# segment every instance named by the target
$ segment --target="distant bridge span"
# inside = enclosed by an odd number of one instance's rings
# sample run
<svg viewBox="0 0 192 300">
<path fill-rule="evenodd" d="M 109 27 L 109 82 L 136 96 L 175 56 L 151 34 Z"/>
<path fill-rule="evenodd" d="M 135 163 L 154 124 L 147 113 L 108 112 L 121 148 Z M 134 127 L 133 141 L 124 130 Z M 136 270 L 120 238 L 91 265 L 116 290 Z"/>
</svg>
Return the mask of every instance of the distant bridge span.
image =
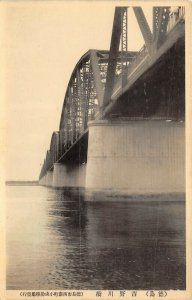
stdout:
<svg viewBox="0 0 192 300">
<path fill-rule="evenodd" d="M 128 51 L 127 25 L 128 21 L 127 13 L 128 7 L 116 7 L 112 31 L 110 51 L 93 49 L 88 51 L 80 58 L 73 71 L 69 81 L 64 100 L 60 122 L 59 130 L 53 133 L 50 144 L 50 148 L 47 152 L 41 171 L 39 179 L 45 178 L 48 171 L 53 171 L 55 163 L 64 164 L 69 166 L 87 164 L 87 159 L 88 137 L 89 127 L 88 122 L 96 120 L 118 120 L 123 122 L 127 120 L 170 120 L 180 122 L 184 122 L 185 110 L 185 85 L 184 81 L 185 73 L 185 12 L 183 7 L 178 7 L 171 11 L 170 7 L 153 7 L 153 30 L 151 31 L 141 7 L 133 7 L 134 12 L 142 34 L 144 39 L 145 44 L 140 51 Z"/>
</svg>

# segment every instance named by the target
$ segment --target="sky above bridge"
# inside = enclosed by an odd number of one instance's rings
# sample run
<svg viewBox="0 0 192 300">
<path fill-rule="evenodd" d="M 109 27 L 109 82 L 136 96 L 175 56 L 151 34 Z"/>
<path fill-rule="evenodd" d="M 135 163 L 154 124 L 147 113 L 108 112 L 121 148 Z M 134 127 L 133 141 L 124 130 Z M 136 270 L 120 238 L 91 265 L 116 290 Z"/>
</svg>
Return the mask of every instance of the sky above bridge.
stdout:
<svg viewBox="0 0 192 300">
<path fill-rule="evenodd" d="M 76 63 L 85 52 L 90 49 L 109 49 L 110 43 L 115 6 L 123 6 L 129 3 L 121 1 L 94 2 L 54 1 L 9 1 L 1 3 L 1 26 L 4 35 L 3 39 L 4 75 L 4 94 L 6 99 L 7 123 L 7 151 L 6 180 L 34 180 L 38 178 L 41 166 L 47 149 L 49 149 L 52 132 L 58 130 L 64 97 L 68 82 Z M 132 9 L 130 7 L 128 26 L 128 50 L 139 50 L 144 43 Z M 151 8 L 145 8 L 144 12 L 151 27 Z"/>
</svg>

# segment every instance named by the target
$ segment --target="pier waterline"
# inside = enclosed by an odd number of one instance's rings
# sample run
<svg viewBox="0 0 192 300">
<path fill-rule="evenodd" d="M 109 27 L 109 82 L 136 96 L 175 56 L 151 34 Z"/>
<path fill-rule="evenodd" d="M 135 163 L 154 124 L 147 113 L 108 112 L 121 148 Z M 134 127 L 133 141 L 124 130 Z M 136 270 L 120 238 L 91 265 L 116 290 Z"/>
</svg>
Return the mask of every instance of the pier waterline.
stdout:
<svg viewBox="0 0 192 300">
<path fill-rule="evenodd" d="M 115 121 L 100 120 L 89 123 L 89 132 L 87 162 L 81 165 L 67 165 L 60 163 L 55 163 L 52 171 L 48 171 L 45 178 L 41 178 L 40 184 L 47 186 L 58 187 L 79 187 L 94 191 L 115 194 L 117 193 L 122 194 L 170 193 L 185 192 L 185 133 L 184 122 L 180 122 L 163 120 L 145 120 Z"/>
</svg>

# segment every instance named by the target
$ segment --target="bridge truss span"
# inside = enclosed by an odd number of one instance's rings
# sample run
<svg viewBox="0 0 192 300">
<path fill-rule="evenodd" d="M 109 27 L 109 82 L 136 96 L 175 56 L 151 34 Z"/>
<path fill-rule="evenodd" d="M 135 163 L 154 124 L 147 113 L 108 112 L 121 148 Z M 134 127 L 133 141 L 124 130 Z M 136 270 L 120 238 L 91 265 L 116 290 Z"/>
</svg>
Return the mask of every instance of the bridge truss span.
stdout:
<svg viewBox="0 0 192 300">
<path fill-rule="evenodd" d="M 132 7 L 144 40 L 144 44 L 140 51 L 132 51 L 128 50 L 128 25 L 129 27 L 128 7 L 116 7 L 113 24 L 110 48 L 109 50 L 100 50 L 92 49 L 86 52 L 80 59 L 76 65 L 71 75 L 65 94 L 59 127 L 58 131 L 53 132 L 49 149 L 41 169 L 40 178 L 44 177 L 48 170 L 52 170 L 54 163 L 69 159 L 74 160 L 74 156 L 78 148 L 78 153 L 86 152 L 88 140 L 88 122 L 95 120 L 118 117 L 127 118 L 153 118 L 157 117 L 164 118 L 178 118 L 184 114 L 183 102 L 184 96 L 184 28 L 185 12 L 183 7 L 179 7 L 172 9 L 169 7 L 152 7 L 153 25 L 151 29 L 141 7 Z M 178 95 L 183 101 L 177 100 L 178 96 L 173 93 L 173 85 L 178 85 L 182 93 Z M 163 89 L 158 81 L 158 75 L 165 89 L 169 90 L 169 95 L 168 100 L 164 100 L 165 93 Z M 167 76 L 160 75 L 166 64 Z M 86 163 L 86 155 L 81 155 L 81 163 Z M 175 74 L 178 75 L 178 80 L 174 79 Z"/>
</svg>

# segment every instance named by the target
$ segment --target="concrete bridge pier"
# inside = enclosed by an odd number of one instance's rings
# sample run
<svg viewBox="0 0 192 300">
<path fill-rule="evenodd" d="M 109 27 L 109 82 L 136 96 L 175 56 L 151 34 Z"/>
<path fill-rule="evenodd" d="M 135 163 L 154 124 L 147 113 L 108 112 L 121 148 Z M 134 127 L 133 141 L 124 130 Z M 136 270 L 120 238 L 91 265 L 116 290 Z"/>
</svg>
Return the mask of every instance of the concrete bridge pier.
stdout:
<svg viewBox="0 0 192 300">
<path fill-rule="evenodd" d="M 53 182 L 53 171 L 49 171 L 51 170 L 47 171 L 46 175 L 45 184 L 47 186 L 51 187 Z"/>
<path fill-rule="evenodd" d="M 54 164 L 53 177 L 53 181 L 52 186 L 55 187 L 83 187 L 85 186 L 86 166 L 85 164 L 81 165 L 82 166 L 74 165 L 68 165 L 61 163 L 56 163 Z"/>
<path fill-rule="evenodd" d="M 39 185 L 46 186 L 46 175 L 42 177 L 39 181 Z"/>
<path fill-rule="evenodd" d="M 54 163 L 53 176 L 53 187 L 62 187 L 64 186 L 65 176 L 65 168 L 64 164 L 58 163 Z"/>
<path fill-rule="evenodd" d="M 138 120 L 120 121 L 116 120 L 112 121 L 102 120 L 97 121 L 93 121 L 89 123 L 89 134 L 86 181 L 86 188 L 95 191 L 104 191 L 112 193 L 114 192 L 130 194 L 171 193 L 180 192 L 184 192 L 185 188 L 185 144 L 184 123 L 165 120 Z"/>
</svg>

